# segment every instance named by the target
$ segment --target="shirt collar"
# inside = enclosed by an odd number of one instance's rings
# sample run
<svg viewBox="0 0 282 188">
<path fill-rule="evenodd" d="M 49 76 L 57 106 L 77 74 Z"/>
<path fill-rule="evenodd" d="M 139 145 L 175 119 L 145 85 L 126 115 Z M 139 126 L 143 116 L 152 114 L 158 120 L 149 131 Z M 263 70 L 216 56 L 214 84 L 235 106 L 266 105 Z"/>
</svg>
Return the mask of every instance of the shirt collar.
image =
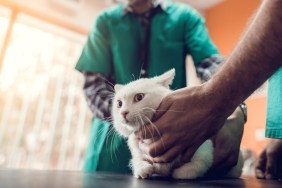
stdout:
<svg viewBox="0 0 282 188">
<path fill-rule="evenodd" d="M 153 3 L 152 6 L 154 8 L 158 8 L 156 7 L 160 6 L 161 10 L 166 11 L 167 7 L 167 5 L 166 0 L 155 0 L 151 3 Z M 134 12 L 132 8 L 132 6 L 131 8 L 128 4 L 124 4 L 123 14 L 122 15 L 124 16 L 129 13 L 133 13 Z"/>
</svg>

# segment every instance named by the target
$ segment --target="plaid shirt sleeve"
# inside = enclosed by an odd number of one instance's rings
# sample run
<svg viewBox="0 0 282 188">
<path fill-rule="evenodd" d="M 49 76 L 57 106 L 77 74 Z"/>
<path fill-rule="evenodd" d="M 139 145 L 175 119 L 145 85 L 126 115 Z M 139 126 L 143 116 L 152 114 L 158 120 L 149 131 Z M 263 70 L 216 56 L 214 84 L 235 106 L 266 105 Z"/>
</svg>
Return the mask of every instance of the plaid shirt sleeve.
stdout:
<svg viewBox="0 0 282 188">
<path fill-rule="evenodd" d="M 215 74 L 219 67 L 222 62 L 223 62 L 224 58 L 222 56 L 218 55 L 216 55 L 206 58 L 200 62 L 198 66 L 196 67 L 196 71 L 199 78 L 203 81 L 207 81 Z"/>
<path fill-rule="evenodd" d="M 111 116 L 111 112 L 112 100 L 114 93 L 112 82 L 111 82 L 103 75 L 99 73 L 84 73 L 85 81 L 83 88 L 87 103 L 94 116 L 100 119 L 110 121 Z"/>
</svg>

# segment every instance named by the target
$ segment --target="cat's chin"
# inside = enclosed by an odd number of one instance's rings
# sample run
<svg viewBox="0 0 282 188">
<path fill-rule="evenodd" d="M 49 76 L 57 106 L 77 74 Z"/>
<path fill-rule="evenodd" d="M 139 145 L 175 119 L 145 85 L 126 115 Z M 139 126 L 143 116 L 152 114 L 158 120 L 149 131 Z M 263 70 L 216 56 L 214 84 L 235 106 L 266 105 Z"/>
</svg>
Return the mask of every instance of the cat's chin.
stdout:
<svg viewBox="0 0 282 188">
<path fill-rule="evenodd" d="M 127 121 L 129 122 L 125 123 L 127 127 L 131 130 L 135 130 L 133 131 L 138 130 L 139 126 L 135 124 L 137 123 L 133 122 Z"/>
<path fill-rule="evenodd" d="M 135 130 L 127 125 L 123 125 L 123 128 L 120 127 L 116 128 L 117 132 L 122 136 L 126 138 L 130 137 L 128 136 L 135 132 Z"/>
<path fill-rule="evenodd" d="M 120 119 L 119 122 L 113 123 L 120 126 L 116 127 L 116 128 L 121 135 L 125 137 L 127 137 L 133 133 L 139 131 L 141 127 L 140 126 L 146 126 L 147 124 L 151 124 L 149 123 L 151 122 L 146 119 L 142 119 L 142 123 L 142 125 L 140 125 L 141 122 L 137 122 L 134 118 L 134 120 L 128 119 Z"/>
</svg>

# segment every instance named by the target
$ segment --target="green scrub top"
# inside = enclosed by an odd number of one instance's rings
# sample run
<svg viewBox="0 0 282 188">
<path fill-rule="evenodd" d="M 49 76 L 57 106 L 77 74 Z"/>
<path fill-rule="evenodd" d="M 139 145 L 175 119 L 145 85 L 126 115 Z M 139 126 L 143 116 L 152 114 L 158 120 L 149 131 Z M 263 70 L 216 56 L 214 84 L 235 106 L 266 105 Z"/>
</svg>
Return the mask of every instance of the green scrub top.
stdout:
<svg viewBox="0 0 282 188">
<path fill-rule="evenodd" d="M 196 67 L 201 60 L 219 53 L 209 36 L 203 18 L 193 9 L 187 5 L 177 4 L 166 0 L 166 7 L 155 14 L 151 22 L 150 55 L 148 58 L 147 73 L 148 77 L 159 75 L 172 68 L 176 68 L 176 76 L 171 89 L 178 89 L 186 86 L 185 58 L 189 53 L 194 61 Z M 109 77 L 117 83 L 124 84 L 138 77 L 142 66 L 141 57 L 141 47 L 144 41 L 144 31 L 140 22 L 135 16 L 129 13 L 124 14 L 124 6 L 121 4 L 113 8 L 107 10 L 99 15 L 85 45 L 80 58 L 75 68 L 82 72 L 99 72 Z M 117 135 L 113 136 L 112 126 L 107 122 L 94 118 L 92 122 L 89 145 L 86 155 L 84 166 L 84 171 L 106 171 L 122 173 L 131 173 L 129 166 L 130 154 L 126 140 Z"/>
<path fill-rule="evenodd" d="M 282 137 L 282 68 L 281 68 L 269 79 L 268 86 L 268 91 L 267 108 L 267 112 L 266 131 L 266 137 L 273 138 L 277 138 L 281 139 Z"/>
</svg>

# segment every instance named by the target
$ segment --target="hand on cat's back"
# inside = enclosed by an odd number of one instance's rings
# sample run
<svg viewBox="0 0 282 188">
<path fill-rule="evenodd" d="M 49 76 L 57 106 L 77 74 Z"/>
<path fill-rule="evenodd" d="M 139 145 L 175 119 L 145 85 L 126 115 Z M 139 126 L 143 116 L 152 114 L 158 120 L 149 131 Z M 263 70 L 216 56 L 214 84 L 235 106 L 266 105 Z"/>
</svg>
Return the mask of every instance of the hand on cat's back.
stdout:
<svg viewBox="0 0 282 188">
<path fill-rule="evenodd" d="M 182 158 L 181 162 L 188 162 L 200 145 L 206 140 L 216 134 L 223 125 L 227 117 L 229 112 L 217 113 L 209 111 L 215 108 L 206 108 L 209 107 L 214 107 L 214 100 L 207 98 L 206 91 L 201 87 L 197 86 L 197 87 L 186 88 L 174 91 L 163 100 L 157 111 L 153 122 L 155 126 L 147 126 L 137 134 L 142 139 L 154 138 L 154 142 L 147 146 L 143 146 L 141 149 L 153 157 L 154 162 L 168 162 L 172 160 L 180 154 L 182 154 Z"/>
<path fill-rule="evenodd" d="M 242 139 L 244 128 L 245 119 L 244 121 L 244 115 L 240 107 L 237 107 L 235 111 L 233 112 L 231 116 L 229 116 L 224 125 L 216 135 L 212 138 L 214 149 L 214 160 L 213 165 L 209 172 L 211 176 L 218 175 L 219 175 L 228 171 L 237 164 L 240 150 L 240 144 Z"/>
</svg>

